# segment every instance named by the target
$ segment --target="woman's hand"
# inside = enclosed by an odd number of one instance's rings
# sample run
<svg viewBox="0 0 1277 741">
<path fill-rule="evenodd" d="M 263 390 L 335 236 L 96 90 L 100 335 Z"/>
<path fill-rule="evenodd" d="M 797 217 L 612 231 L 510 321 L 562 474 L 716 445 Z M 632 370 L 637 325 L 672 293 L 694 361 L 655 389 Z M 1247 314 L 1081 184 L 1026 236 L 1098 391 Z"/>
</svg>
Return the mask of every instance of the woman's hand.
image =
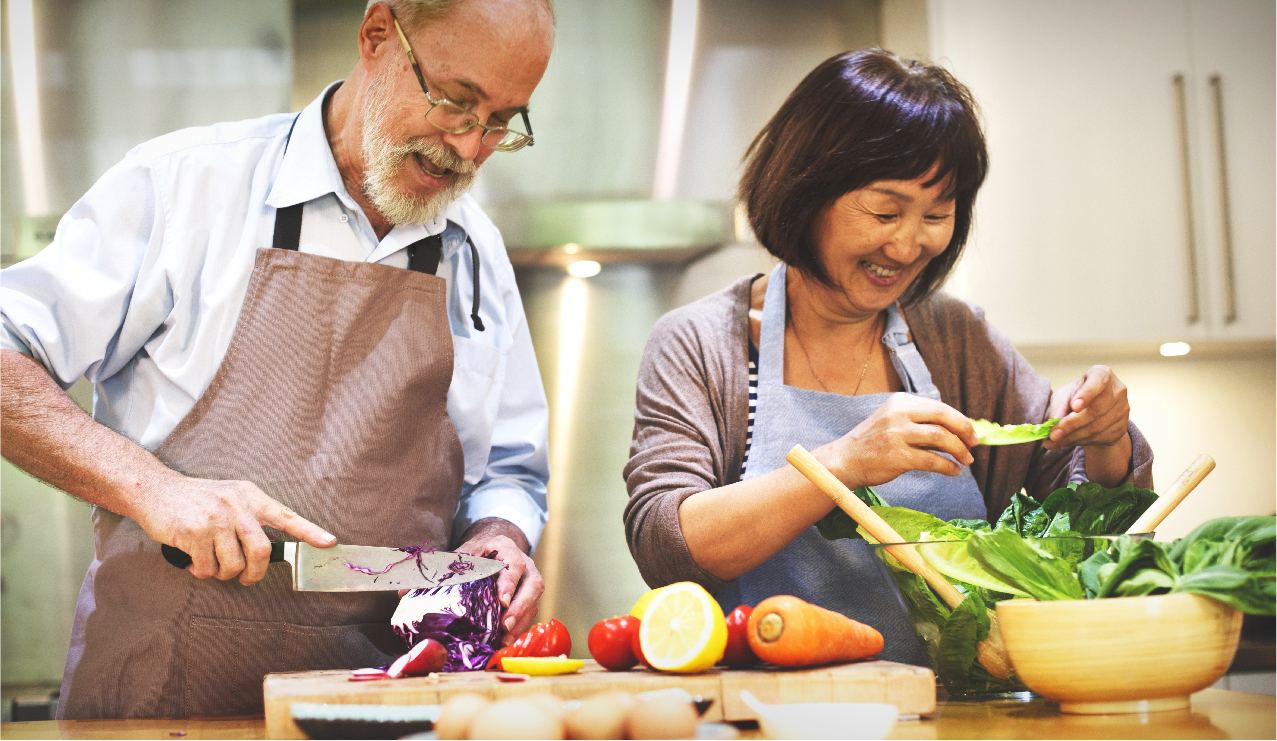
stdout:
<svg viewBox="0 0 1277 741">
<path fill-rule="evenodd" d="M 961 465 L 968 465 L 974 460 L 969 449 L 977 444 L 977 436 L 969 419 L 947 404 L 905 393 L 895 393 L 867 418 L 840 439 L 820 447 L 812 453 L 850 487 L 881 485 L 911 470 L 929 471 L 954 476 L 961 474 Z M 941 456 L 946 453 L 955 460 Z"/>
<path fill-rule="evenodd" d="M 1127 389 L 1108 366 L 1096 365 L 1078 378 L 1054 392 L 1048 407 L 1048 416 L 1062 418 L 1043 445 L 1050 450 L 1079 446 L 1086 448 L 1086 466 L 1089 479 L 1107 486 L 1115 486 L 1126 477 L 1130 466 L 1131 444 L 1128 429 L 1130 407 L 1127 398 Z"/>
</svg>

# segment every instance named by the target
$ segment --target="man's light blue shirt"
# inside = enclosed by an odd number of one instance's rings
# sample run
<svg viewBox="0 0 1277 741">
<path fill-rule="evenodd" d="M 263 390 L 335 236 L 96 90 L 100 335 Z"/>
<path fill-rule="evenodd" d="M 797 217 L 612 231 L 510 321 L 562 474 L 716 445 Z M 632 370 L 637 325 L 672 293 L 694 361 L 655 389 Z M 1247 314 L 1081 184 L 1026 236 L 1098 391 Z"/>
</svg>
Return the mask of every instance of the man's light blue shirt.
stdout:
<svg viewBox="0 0 1277 741">
<path fill-rule="evenodd" d="M 312 254 L 408 268 L 407 246 L 427 236 L 442 233 L 443 249 L 438 274 L 448 282 L 447 308 L 454 345 L 454 367 L 447 407 L 465 456 L 465 482 L 453 528 L 457 537 L 479 518 L 500 517 L 517 525 L 535 546 L 546 520 L 548 408 L 515 279 L 500 233 L 469 195 L 461 197 L 430 225 L 396 226 L 379 242 L 366 216 L 344 187 L 324 131 L 321 109 L 328 89 L 300 113 L 181 130 L 139 145 L 97 182 L 60 221 L 54 242 L 39 254 L 0 273 L 0 347 L 20 351 L 40 362 L 65 389 L 84 376 L 95 385 L 94 418 L 152 451 L 170 434 L 211 382 L 232 338 L 258 250 L 271 247 L 276 208 L 305 202 L 300 251 Z M 479 253 L 481 332 L 471 323 L 474 266 L 467 235 Z"/>
</svg>

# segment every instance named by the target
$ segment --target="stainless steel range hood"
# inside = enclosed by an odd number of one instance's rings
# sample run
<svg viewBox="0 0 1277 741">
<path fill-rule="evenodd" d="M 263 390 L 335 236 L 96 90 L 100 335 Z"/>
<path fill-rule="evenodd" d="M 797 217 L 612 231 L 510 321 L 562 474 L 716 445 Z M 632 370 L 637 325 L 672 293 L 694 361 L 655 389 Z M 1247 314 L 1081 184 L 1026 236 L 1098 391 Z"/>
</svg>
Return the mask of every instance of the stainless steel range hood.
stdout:
<svg viewBox="0 0 1277 741">
<path fill-rule="evenodd" d="M 574 261 L 593 260 L 602 264 L 627 262 L 684 263 L 735 239 L 732 211 L 728 204 L 690 201 L 618 200 L 592 200 L 588 201 L 546 203 L 487 209 L 503 233 L 511 260 L 517 266 L 566 266 Z"/>
</svg>

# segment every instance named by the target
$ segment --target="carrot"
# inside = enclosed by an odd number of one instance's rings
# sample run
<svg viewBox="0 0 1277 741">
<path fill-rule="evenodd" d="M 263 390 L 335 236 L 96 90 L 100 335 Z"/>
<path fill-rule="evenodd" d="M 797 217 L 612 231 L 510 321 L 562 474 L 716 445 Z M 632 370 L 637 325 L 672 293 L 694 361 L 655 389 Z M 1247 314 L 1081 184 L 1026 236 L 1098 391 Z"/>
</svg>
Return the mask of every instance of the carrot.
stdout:
<svg viewBox="0 0 1277 741">
<path fill-rule="evenodd" d="M 748 624 L 747 638 L 751 648 L 763 660 L 779 666 L 800 667 L 864 659 L 878 654 L 884 646 L 883 636 L 876 629 L 840 614 L 806 602 L 794 596 L 782 595 L 768 598 L 755 607 Z"/>
</svg>

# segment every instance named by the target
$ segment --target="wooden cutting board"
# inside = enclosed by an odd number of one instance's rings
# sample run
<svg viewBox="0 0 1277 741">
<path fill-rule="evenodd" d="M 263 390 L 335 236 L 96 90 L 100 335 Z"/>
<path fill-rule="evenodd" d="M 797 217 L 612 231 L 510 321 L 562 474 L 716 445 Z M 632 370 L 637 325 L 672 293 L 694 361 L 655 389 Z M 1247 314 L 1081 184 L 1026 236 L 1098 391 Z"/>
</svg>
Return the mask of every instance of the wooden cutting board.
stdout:
<svg viewBox="0 0 1277 741">
<path fill-rule="evenodd" d="M 618 690 L 634 693 L 677 687 L 715 702 L 703 718 L 710 721 L 757 720 L 757 716 L 740 700 L 740 690 L 747 689 L 765 703 L 821 702 L 880 702 L 894 704 L 901 715 L 932 714 L 936 704 L 935 676 L 930 669 L 884 661 L 871 661 L 799 670 L 764 668 L 745 670 L 726 669 L 691 675 L 666 674 L 639 668 L 624 672 L 608 672 L 589 659 L 579 673 L 549 677 L 532 677 L 520 682 L 501 682 L 493 672 L 444 673 L 435 678 L 421 677 L 357 682 L 349 681 L 350 671 L 338 670 L 272 674 L 264 678 L 265 719 L 268 739 L 300 739 L 306 737 L 292 720 L 290 709 L 293 702 L 406 705 L 440 704 L 456 693 L 473 692 L 496 699 L 544 692 L 566 699 L 581 699 L 602 691 Z"/>
</svg>

